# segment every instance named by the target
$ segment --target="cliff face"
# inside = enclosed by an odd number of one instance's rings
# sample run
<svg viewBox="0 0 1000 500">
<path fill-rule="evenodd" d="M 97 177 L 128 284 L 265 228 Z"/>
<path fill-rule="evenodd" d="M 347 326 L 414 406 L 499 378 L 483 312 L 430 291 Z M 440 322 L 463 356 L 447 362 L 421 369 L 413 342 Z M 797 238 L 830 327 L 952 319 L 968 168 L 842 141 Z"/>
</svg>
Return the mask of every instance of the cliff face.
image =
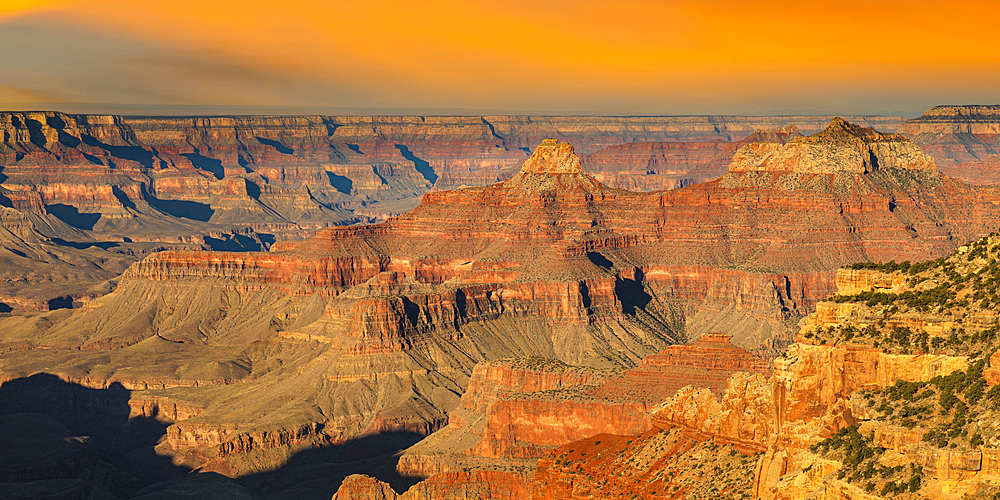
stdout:
<svg viewBox="0 0 1000 500">
<path fill-rule="evenodd" d="M 457 472 L 472 469 L 482 474 L 513 470 L 517 480 L 533 489 L 532 498 L 564 498 L 572 490 L 576 496 L 620 489 L 631 480 L 657 482 L 667 472 L 677 475 L 690 460 L 697 460 L 707 452 L 705 445 L 697 441 L 702 431 L 692 428 L 690 432 L 666 434 L 672 425 L 663 408 L 680 406 L 673 393 L 684 385 L 681 395 L 696 391 L 693 387 L 715 386 L 740 369 L 759 374 L 741 374 L 753 387 L 766 385 L 759 372 L 767 372 L 766 362 L 729 343 L 730 336 L 712 333 L 691 344 L 671 346 L 658 354 L 645 357 L 641 366 L 628 370 L 597 370 L 534 357 L 477 364 L 460 404 L 450 415 L 448 425 L 407 450 L 400 458 L 396 471 L 405 476 L 426 478 L 403 495 L 432 490 L 421 485 L 476 483 L 478 479 Z M 757 450 L 750 437 L 734 434 L 730 444 L 742 453 L 722 461 L 729 465 L 749 466 L 752 462 L 743 455 Z M 379 491 L 379 484 L 358 477 L 356 485 L 345 482 L 338 494 L 366 495 Z M 773 411 L 739 425 L 738 420 L 748 417 L 741 411 L 730 411 L 732 427 L 750 428 L 763 418 L 770 422 Z M 697 479 L 678 477 L 668 483 L 694 489 L 703 486 Z M 727 391 L 729 405 L 735 408 L 748 392 Z M 667 463 L 674 454 L 687 454 L 681 463 Z M 583 490 L 568 483 L 590 485 Z M 448 493 L 427 498 L 449 498 Z M 744 475 L 741 480 L 749 486 L 749 478 Z M 741 383 L 729 381 L 732 388 Z"/>
<path fill-rule="evenodd" d="M 717 396 L 705 389 L 686 387 L 652 410 L 653 424 L 662 429 L 678 427 L 711 436 L 718 440 L 737 445 L 743 450 L 762 451 L 775 429 L 775 409 L 772 397 L 771 386 L 763 375 L 740 372 L 732 375 L 727 381 L 725 391 Z"/>
<path fill-rule="evenodd" d="M 645 357 L 639 367 L 623 371 L 596 371 L 535 359 L 477 365 L 461 404 L 450 416 L 448 426 L 407 451 L 397 468 L 406 475 L 424 476 L 461 467 L 461 463 L 482 463 L 483 458 L 499 461 L 542 457 L 554 447 L 603 433 L 620 435 L 639 434 L 649 430 L 659 417 L 653 407 L 686 385 L 702 388 L 708 393 L 725 387 L 727 378 L 736 371 L 769 373 L 766 362 L 729 343 L 730 336 L 710 333 L 695 343 L 669 347 L 657 354 Z"/>
<path fill-rule="evenodd" d="M 774 362 L 772 378 L 734 374 L 721 398 L 704 389 L 685 388 L 652 410 L 653 425 L 674 432 L 688 432 L 699 443 L 724 443 L 744 452 L 757 453 L 755 479 L 731 493 L 771 499 L 826 498 L 972 498 L 996 493 L 996 389 L 996 358 L 997 327 L 991 307 L 998 238 L 993 234 L 938 260 L 916 264 L 859 265 L 839 273 L 840 293 L 829 302 L 853 307 L 850 313 L 824 320 L 819 312 L 803 320 L 799 340 Z M 535 486 L 536 498 L 574 498 L 598 491 L 604 496 L 613 480 L 601 456 L 620 457 L 623 452 L 614 448 L 619 436 L 610 447 L 594 447 L 595 438 L 568 444 L 569 454 L 583 448 L 582 456 L 568 457 L 563 448 L 539 463 Z M 714 477 L 706 482 L 716 490 L 733 491 L 726 467 L 715 466 Z M 650 470 L 647 462 L 633 460 L 627 468 L 613 473 L 626 476 Z M 659 467 L 685 460 L 685 451 L 669 447 Z M 943 330 L 917 329 L 917 325 L 940 323 L 940 316 L 952 317 L 953 324 Z M 660 475 L 643 476 L 642 488 L 660 487 Z M 627 443 L 644 440 L 644 435 L 628 436 Z M 670 470 L 673 480 L 684 474 Z"/>
<path fill-rule="evenodd" d="M 839 292 L 805 320 L 797 343 L 775 362 L 772 382 L 778 430 L 758 469 L 756 493 L 762 498 L 795 498 L 810 494 L 838 498 L 866 495 L 877 498 L 903 491 L 920 498 L 963 498 L 975 492 L 988 494 L 994 490 L 996 443 L 992 422 L 997 410 L 994 391 L 985 393 L 996 381 L 994 363 L 996 324 L 991 308 L 997 237 L 992 235 L 959 248 L 955 253 L 931 262 L 856 266 L 838 273 Z"/>
<path fill-rule="evenodd" d="M 532 468 L 535 460 L 554 447 L 602 432 L 641 432 L 650 428 L 645 401 L 603 398 L 592 394 L 593 389 L 621 380 L 622 370 L 598 370 L 537 358 L 523 358 L 478 364 L 474 370 L 467 389 L 458 407 L 449 414 L 449 425 L 410 448 L 400 459 L 397 470 L 405 476 L 428 477 L 444 472 L 461 470 L 472 465 L 480 468 L 504 470 L 505 466 L 514 464 L 523 468 Z"/>
<path fill-rule="evenodd" d="M 938 167 L 946 174 L 973 184 L 995 184 L 1000 182 L 1000 172 L 997 167 L 1000 150 L 1000 106 L 936 106 L 919 117 L 905 122 L 898 132 L 909 137 L 926 152 L 935 157 Z"/>
</svg>

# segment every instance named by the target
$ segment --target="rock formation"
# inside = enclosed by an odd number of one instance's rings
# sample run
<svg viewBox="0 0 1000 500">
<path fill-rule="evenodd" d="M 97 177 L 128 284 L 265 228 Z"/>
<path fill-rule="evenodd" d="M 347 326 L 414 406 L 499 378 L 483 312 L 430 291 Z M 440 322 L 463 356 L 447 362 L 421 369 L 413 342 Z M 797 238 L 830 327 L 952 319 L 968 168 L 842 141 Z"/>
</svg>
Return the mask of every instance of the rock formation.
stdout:
<svg viewBox="0 0 1000 500">
<path fill-rule="evenodd" d="M 998 408 L 995 369 L 997 330 L 992 304 L 1000 239 L 995 233 L 961 248 L 947 257 L 921 263 L 857 264 L 838 273 L 839 293 L 802 321 L 802 330 L 795 343 L 775 361 L 771 380 L 735 373 L 721 399 L 704 390 L 685 389 L 653 410 L 653 423 L 659 427 L 679 429 L 751 450 L 764 451 L 758 460 L 752 491 L 754 498 L 777 499 L 814 498 L 964 498 L 996 494 L 998 444 L 994 422 Z M 596 470 L 587 479 L 603 476 Z"/>
<path fill-rule="evenodd" d="M 997 159 L 1000 152 L 1000 106 L 934 106 L 920 117 L 905 122 L 898 132 L 910 138 L 927 153 L 933 156 L 939 169 L 947 175 L 975 184 L 1000 184 L 1000 172 Z"/>
<path fill-rule="evenodd" d="M 995 291 L 988 282 L 996 272 L 995 254 L 998 240 L 995 234 L 958 249 L 950 256 L 919 264 L 859 265 L 838 274 L 839 293 L 804 320 L 798 343 L 775 361 L 773 383 L 777 432 L 758 468 L 756 492 L 761 498 L 787 498 L 822 493 L 836 498 L 866 495 L 875 498 L 900 491 L 932 498 L 962 498 L 971 493 L 994 491 L 996 440 L 991 422 L 997 409 L 994 395 L 983 397 L 992 379 L 985 371 L 995 347 L 996 332 L 994 312 L 988 308 Z"/>
<path fill-rule="evenodd" d="M 668 347 L 659 353 L 645 357 L 639 367 L 626 370 L 597 370 L 536 358 L 497 361 L 477 365 L 461 402 L 450 414 L 448 426 L 407 450 L 396 469 L 403 475 L 421 477 L 473 467 L 490 470 L 518 465 L 524 474 L 534 470 L 534 460 L 567 443 L 599 434 L 638 434 L 650 430 L 654 423 L 650 417 L 653 408 L 683 387 L 691 385 L 711 391 L 725 385 L 728 377 L 738 371 L 768 373 L 766 361 L 730 344 L 726 335 L 709 334 L 695 343 Z"/>
<path fill-rule="evenodd" d="M 643 414 L 660 400 L 634 399 L 628 377 L 652 377 L 661 368 L 698 376 L 668 351 L 644 364 L 641 360 L 685 338 L 724 329 L 737 346 L 773 353 L 787 338 L 796 319 L 833 290 L 835 267 L 854 260 L 914 259 L 938 256 L 957 246 L 956 238 L 983 233 L 996 215 L 996 190 L 961 185 L 928 168 L 905 162 L 863 171 L 820 172 L 733 170 L 718 180 L 672 191 L 639 194 L 610 188 L 584 173 L 569 144 L 548 140 L 511 179 L 492 185 L 426 193 L 420 207 L 378 225 L 323 228 L 310 240 L 278 242 L 267 252 L 164 251 L 130 266 L 114 293 L 92 300 L 84 308 L 0 319 L 0 369 L 6 381 L 44 371 L 91 388 L 120 384 L 136 399 L 155 400 L 158 407 L 183 409 L 161 417 L 170 425 L 155 451 L 179 464 L 234 476 L 257 474 L 285 463 L 292 454 L 324 447 L 342 448 L 371 437 L 427 435 L 444 426 L 461 402 L 477 363 L 506 358 L 541 357 L 594 370 L 623 370 L 621 385 L 599 382 L 594 394 L 534 392 L 494 403 L 480 424 L 493 439 L 461 441 L 480 456 L 534 456 L 582 434 L 570 426 L 540 437 L 511 424 L 521 417 L 539 422 L 551 411 L 580 415 L 600 411 L 606 418 L 585 432 L 603 432 L 605 424 L 635 432 L 646 426 Z M 836 120 L 810 147 L 840 151 Z M 694 346 L 709 355 L 733 350 L 719 337 Z M 736 366 L 761 371 L 751 358 L 736 356 Z M 733 424 L 724 420 L 704 428 L 729 429 Z M 623 395 L 632 398 L 630 409 L 615 400 Z M 700 373 L 708 386 L 720 379 Z M 889 151 L 909 147 L 900 139 Z"/>
<path fill-rule="evenodd" d="M 823 131 L 814 135 L 795 137 L 784 145 L 774 142 L 755 142 L 741 148 L 736 154 L 730 167 L 730 172 L 749 171 L 819 173 L 829 174 L 838 172 L 869 173 L 882 169 L 904 169 L 935 170 L 934 161 L 903 135 L 881 133 L 874 130 L 849 123 L 838 117 Z"/>
<path fill-rule="evenodd" d="M 742 139 L 730 141 L 714 140 L 706 142 L 679 141 L 663 142 L 634 142 L 611 146 L 581 157 L 584 170 L 600 181 L 613 187 L 635 191 L 650 191 L 679 188 L 719 178 L 726 173 L 736 151 L 744 145 L 757 142 L 773 142 L 783 144 L 792 138 L 801 135 L 794 124 L 776 129 L 759 130 Z"/>
<path fill-rule="evenodd" d="M 550 136 L 570 138 L 587 153 L 610 145 L 640 141 L 730 141 L 756 128 L 794 122 L 807 129 L 818 129 L 821 119 L 814 117 L 561 118 L 557 117 L 343 117 L 313 116 L 144 118 L 100 115 L 71 115 L 55 112 L 0 112 L 0 128 L 4 131 L 0 149 L 0 205 L 27 213 L 47 237 L 60 239 L 51 247 L 55 255 L 70 255 L 84 245 L 92 255 L 82 259 L 118 262 L 105 272 L 76 269 L 69 257 L 51 274 L 52 284 L 38 289 L 0 285 L 1 310 L 38 310 L 51 300 L 81 303 L 109 290 L 107 282 L 125 266 L 155 250 L 200 248 L 208 250 L 260 250 L 276 240 L 308 238 L 324 226 L 376 221 L 411 210 L 427 190 L 491 184 L 512 177 L 526 157 L 529 147 Z M 598 164 L 603 179 L 615 186 L 651 190 L 684 185 L 654 181 L 632 182 L 626 164 L 605 161 Z M 52 267 L 51 258 L 29 258 L 19 269 Z M 858 118 L 881 127 L 897 128 L 898 118 Z M 27 281 L 26 273 L 11 278 L 14 282 Z M 720 170 L 697 178 L 712 179 Z M 76 281 L 59 278 L 59 274 L 77 277 Z"/>
<path fill-rule="evenodd" d="M 713 476 L 698 485 L 727 495 L 771 499 L 826 498 L 842 499 L 921 498 L 978 498 L 997 494 L 997 437 L 994 422 L 1000 406 L 996 372 L 998 329 L 990 305 L 994 300 L 1000 238 L 995 233 L 939 259 L 921 263 L 858 264 L 838 273 L 839 293 L 824 304 L 842 305 L 835 317 L 819 311 L 804 320 L 798 341 L 775 361 L 773 376 L 766 382 L 761 376 L 733 375 L 721 399 L 706 390 L 684 389 L 652 411 L 654 426 L 690 435 L 696 447 L 719 442 L 743 453 L 759 453 L 752 483 L 735 483 L 726 466 L 715 466 Z M 640 489 L 678 491 L 677 478 L 699 469 L 692 463 L 683 473 L 670 466 L 686 459 L 686 451 L 672 447 L 652 461 L 632 459 L 621 469 L 601 457 L 622 457 L 621 442 L 632 443 L 648 439 L 644 434 L 625 437 L 602 436 L 571 443 L 539 462 L 532 498 L 567 498 L 620 495 L 615 477 L 641 475 Z"/>
<path fill-rule="evenodd" d="M 345 479 L 344 483 L 334 496 L 332 500 L 425 500 L 472 499 L 521 500 L 529 497 L 529 490 L 525 482 L 516 476 L 500 472 L 486 471 L 458 472 L 438 475 L 411 488 L 401 495 L 392 490 L 388 484 L 364 475 L 352 475 Z"/>
<path fill-rule="evenodd" d="M 683 385 L 714 385 L 741 370 L 758 373 L 749 378 L 757 386 L 765 386 L 760 372 L 768 373 L 765 361 L 729 344 L 729 335 L 711 334 L 690 345 L 670 346 L 658 354 L 645 357 L 641 366 L 628 370 L 599 370 L 537 358 L 506 360 L 477 364 L 460 405 L 449 415 L 449 425 L 408 449 L 400 459 L 396 470 L 404 476 L 426 478 L 400 497 L 407 498 L 416 491 L 432 491 L 423 485 L 449 484 L 452 490 L 467 481 L 480 481 L 460 471 L 476 470 L 480 474 L 501 474 L 522 491 L 534 490 L 533 498 L 561 498 L 564 492 L 551 490 L 569 483 L 585 481 L 595 490 L 602 479 L 623 475 L 608 489 L 621 488 L 630 480 L 663 476 L 665 468 L 675 474 L 683 468 L 678 462 L 669 467 L 662 459 L 687 451 L 693 461 L 705 454 L 705 447 L 690 435 L 701 435 L 695 428 L 680 434 L 660 435 L 674 424 L 663 417 L 675 391 Z M 368 498 L 385 488 L 386 484 L 359 476 L 343 485 L 338 493 L 345 498 Z M 607 469 L 607 462 L 590 463 L 586 452 L 577 451 L 595 446 L 594 440 L 609 458 L 618 457 L 615 468 Z M 772 411 L 739 424 L 745 413 L 732 411 L 733 427 L 748 428 L 774 416 Z M 759 451 L 751 436 L 735 435 L 730 441 L 743 453 Z M 652 471 L 634 470 L 635 462 L 619 456 L 626 450 L 642 457 Z M 542 458 L 555 455 L 566 459 L 567 448 L 576 462 Z M 742 455 L 733 461 L 749 467 L 752 463 Z M 734 406 L 746 397 L 728 393 Z M 695 486 L 677 478 L 671 485 L 690 487 Z M 621 435 L 641 435 L 626 443 Z M 450 492 L 427 498 L 452 498 Z M 667 450 L 659 448 L 666 441 L 673 443 Z M 749 478 L 745 475 L 741 479 L 749 485 Z M 696 390 L 690 386 L 681 392 Z M 585 463 L 582 471 L 577 461 Z"/>
</svg>

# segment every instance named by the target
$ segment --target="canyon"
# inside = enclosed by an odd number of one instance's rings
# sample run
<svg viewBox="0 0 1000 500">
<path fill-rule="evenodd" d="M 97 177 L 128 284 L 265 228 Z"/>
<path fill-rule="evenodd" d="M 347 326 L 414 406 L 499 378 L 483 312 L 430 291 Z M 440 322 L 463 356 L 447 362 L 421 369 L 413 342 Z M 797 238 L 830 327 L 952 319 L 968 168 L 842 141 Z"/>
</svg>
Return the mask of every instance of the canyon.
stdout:
<svg viewBox="0 0 1000 500">
<path fill-rule="evenodd" d="M 724 387 L 703 381 L 655 396 L 663 402 L 639 412 L 650 420 L 638 429 L 632 419 L 623 419 L 643 397 L 636 394 L 616 403 L 617 412 L 589 409 L 604 428 L 581 422 L 570 406 L 598 403 L 600 391 L 615 375 L 525 360 L 504 370 L 480 365 L 450 425 L 406 451 L 397 467 L 401 472 L 424 478 L 433 495 L 417 487 L 384 498 L 463 498 L 469 484 L 485 481 L 530 498 L 760 498 L 773 499 L 988 498 L 996 493 L 998 374 L 996 298 L 1000 236 L 994 232 L 935 260 L 916 263 L 854 264 L 836 271 L 837 293 L 816 305 L 816 311 L 803 318 L 795 342 L 773 361 L 773 369 L 752 374 L 757 363 L 735 364 Z M 696 359 L 707 345 L 721 346 L 729 337 L 714 333 L 690 345 L 671 347 L 643 359 L 643 367 L 665 360 Z M 361 475 L 348 477 L 335 499 L 361 498 L 384 483 Z M 508 405 L 491 401 L 485 405 L 492 418 L 482 418 L 484 395 L 494 393 L 505 399 L 532 401 L 534 408 L 511 412 Z M 590 436 L 575 440 L 546 426 L 567 421 Z M 558 441 L 533 453 L 540 459 L 525 461 L 524 446 L 541 437 Z M 491 436 L 489 450 L 462 435 L 463 426 Z M 915 168 L 926 168 L 926 158 L 910 151 L 896 157 Z M 782 150 L 759 161 L 740 162 L 767 171 Z M 498 452 L 510 455 L 500 466 L 482 459 Z M 863 161 L 844 165 L 836 163 L 824 168 L 866 168 Z M 741 359 L 735 351 L 722 355 L 708 355 L 706 359 Z M 525 368 L 558 370 L 560 376 L 535 374 Z M 675 364 L 711 365 L 701 360 Z M 556 400 L 547 410 L 538 403 Z M 449 457 L 458 450 L 464 461 Z M 503 443 L 520 443 L 516 451 Z M 885 157 L 871 163 L 886 165 Z M 503 427 L 494 422 L 503 414 Z"/>
<path fill-rule="evenodd" d="M 547 136 L 571 140 L 582 151 L 585 168 L 603 182 L 628 189 L 655 190 L 678 187 L 720 176 L 740 141 L 757 130 L 796 125 L 805 131 L 819 130 L 828 117 L 544 117 L 268 116 L 179 118 L 65 114 L 56 112 L 0 112 L 3 142 L 0 146 L 0 206 L 18 211 L 32 222 L 46 251 L 30 252 L 5 238 L 0 254 L 15 269 L 44 269 L 44 278 L 28 280 L 22 271 L 0 284 L 0 311 L 36 311 L 82 304 L 113 289 L 121 272 L 130 264 L 159 250 L 265 250 L 276 241 L 307 238 L 323 227 L 379 221 L 414 208 L 425 192 L 491 184 L 514 176 L 534 145 Z M 855 117 L 862 122 L 889 129 L 898 127 L 902 119 L 889 117 Z M 24 223 L 3 222 L 15 232 Z"/>
<path fill-rule="evenodd" d="M 609 120 L 587 147 L 604 148 L 578 157 L 573 144 L 544 138 L 527 159 L 517 140 L 509 140 L 516 170 L 487 185 L 444 189 L 425 182 L 419 206 L 373 225 L 348 225 L 362 208 L 335 204 L 308 185 L 301 204 L 280 202 L 291 188 L 260 185 L 249 158 L 267 157 L 266 148 L 300 150 L 292 140 L 225 152 L 243 174 L 203 175 L 162 144 L 150 169 L 138 160 L 131 189 L 116 188 L 75 213 L 102 213 L 90 230 L 72 225 L 47 207 L 84 205 L 79 191 L 50 192 L 24 168 L 3 167 L 4 184 L 36 187 L 7 190 L 11 256 L 48 245 L 47 258 L 99 271 L 75 279 L 108 283 L 85 296 L 69 297 L 72 305 L 0 316 L 0 377 L 9 389 L 42 373 L 75 390 L 116 393 L 116 418 L 149 423 L 163 439 L 141 440 L 127 453 L 135 462 L 110 464 L 146 488 L 180 470 L 198 470 L 205 481 L 295 496 L 351 498 L 429 498 L 530 492 L 564 498 L 567 483 L 610 496 L 625 484 L 593 479 L 603 470 L 648 479 L 660 493 L 712 495 L 712 475 L 690 475 L 690 465 L 725 450 L 714 466 L 727 478 L 724 490 L 765 496 L 801 462 L 797 454 L 853 423 L 839 412 L 819 426 L 798 422 L 845 406 L 842 390 L 816 396 L 789 381 L 783 401 L 770 401 L 776 381 L 807 378 L 800 358 L 826 370 L 845 359 L 891 368 L 866 368 L 849 389 L 887 387 L 911 360 L 852 350 L 810 351 L 797 324 L 810 325 L 843 281 L 864 292 L 866 285 L 836 271 L 851 262 L 925 260 L 943 256 L 989 231 L 1000 207 L 997 187 L 965 185 L 937 172 L 935 159 L 902 134 L 884 133 L 836 118 L 811 136 L 791 128 L 755 133 L 753 141 L 738 142 L 721 177 L 668 191 L 634 192 L 607 185 L 585 169 L 596 156 L 655 155 L 666 159 L 671 148 L 613 146 L 637 120 Z M 127 169 L 129 150 L 104 149 L 81 140 L 110 176 Z M 190 223 L 199 233 L 161 232 L 160 240 L 144 241 L 119 220 L 156 227 Z M 200 203 L 214 212 L 201 222 L 155 208 L 165 201 Z M 947 356 L 912 377 L 919 381 L 963 364 Z M 623 462 L 603 462 L 605 445 L 645 467 L 638 473 Z M 380 462 L 382 447 L 407 448 L 395 463 Z M 166 476 L 148 479 L 138 471 L 152 462 Z M 710 140 L 727 128 L 716 127 L 687 136 Z M 52 436 L 79 436 L 84 426 L 49 431 Z M 73 245 L 60 234 L 73 231 L 92 241 Z M 508 138 L 511 125 L 492 119 L 486 123 Z M 386 483 L 350 473 L 381 470 Z M 385 193 L 376 203 L 401 203 L 408 197 Z M 121 237 L 114 247 L 100 248 L 100 235 Z M 205 178 L 204 191 L 187 182 L 188 174 Z M 96 257 L 115 248 L 124 256 L 118 261 Z M 319 134 L 366 129 L 368 121 Z M 113 141 L 94 124 L 85 135 Z M 170 199 L 173 188 L 201 200 Z M 401 155 L 418 154 L 418 148 L 390 146 Z M 296 483 L 322 469 L 325 479 Z M 425 181 L 425 164 L 409 161 Z M 265 179 L 295 178 L 272 170 Z M 370 212 L 371 221 L 391 214 Z"/>
<path fill-rule="evenodd" d="M 24 276 L 13 276 L 0 287 L 0 310 L 34 311 L 81 304 L 112 289 L 125 266 L 164 249 L 265 250 L 276 241 L 311 237 L 322 227 L 380 221 L 414 208 L 425 192 L 491 184 L 514 176 L 534 145 L 549 136 L 572 142 L 580 153 L 583 170 L 608 186 L 636 191 L 672 189 L 715 179 L 726 173 L 734 153 L 744 145 L 761 140 L 783 142 L 796 135 L 816 133 L 833 117 L 809 116 L 753 117 L 725 116 L 687 117 L 538 117 L 516 116 L 442 117 L 371 116 L 126 117 L 107 115 L 71 115 L 55 112 L 0 113 L 4 139 L 0 152 L 0 206 L 16 209 L 29 218 L 49 244 L 46 254 L 32 256 L 15 246 L 0 251 L 21 267 L 49 268 L 43 286 L 24 286 Z M 914 121 L 895 117 L 846 117 L 884 131 L 902 130 L 935 158 L 943 172 L 970 182 L 989 183 L 994 162 L 989 129 L 997 122 L 991 107 L 938 107 Z"/>
</svg>

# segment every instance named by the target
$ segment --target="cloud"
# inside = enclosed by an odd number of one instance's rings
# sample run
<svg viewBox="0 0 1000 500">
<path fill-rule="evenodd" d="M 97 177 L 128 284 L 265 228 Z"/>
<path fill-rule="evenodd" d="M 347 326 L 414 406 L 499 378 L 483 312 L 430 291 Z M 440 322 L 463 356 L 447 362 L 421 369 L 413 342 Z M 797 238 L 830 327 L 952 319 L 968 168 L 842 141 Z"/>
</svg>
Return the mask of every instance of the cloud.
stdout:
<svg viewBox="0 0 1000 500">
<path fill-rule="evenodd" d="M 34 100 L 40 102 L 87 102 L 108 104 L 185 105 L 328 106 L 339 98 L 359 99 L 360 86 L 337 86 L 276 67 L 263 67 L 225 58 L 210 51 L 197 51 L 146 40 L 135 40 L 93 28 L 76 25 L 64 18 L 24 16 L 0 24 L 0 45 L 6 49 L 0 56 L 0 81 L 6 84 L 0 94 L 0 105 L 26 104 Z"/>
<path fill-rule="evenodd" d="M 56 94 L 52 94 L 38 91 L 32 89 L 0 85 L 0 103 L 32 104 L 35 103 L 56 103 L 63 102 L 65 98 Z"/>
</svg>

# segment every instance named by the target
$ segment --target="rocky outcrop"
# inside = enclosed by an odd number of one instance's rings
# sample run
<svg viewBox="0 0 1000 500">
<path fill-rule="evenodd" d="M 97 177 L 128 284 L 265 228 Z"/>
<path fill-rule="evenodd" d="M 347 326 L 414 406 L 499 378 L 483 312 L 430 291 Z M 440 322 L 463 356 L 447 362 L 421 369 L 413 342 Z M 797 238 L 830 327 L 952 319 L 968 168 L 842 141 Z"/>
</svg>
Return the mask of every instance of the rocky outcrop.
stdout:
<svg viewBox="0 0 1000 500">
<path fill-rule="evenodd" d="M 917 355 L 891 355 L 876 349 L 862 349 L 845 346 L 793 344 L 783 356 L 775 360 L 774 373 L 769 382 L 759 375 L 735 374 L 729 379 L 727 389 L 720 399 L 705 389 L 685 388 L 653 410 L 653 424 L 662 429 L 681 429 L 754 453 L 764 452 L 758 462 L 753 489 L 754 498 L 791 499 L 819 495 L 829 498 L 883 498 L 846 481 L 835 473 L 842 468 L 842 463 L 817 456 L 813 447 L 838 430 L 863 422 L 859 430 L 873 445 L 890 450 L 881 460 L 888 467 L 916 462 L 929 477 L 947 480 L 943 485 L 930 484 L 931 497 L 948 496 L 958 483 L 974 476 L 985 468 L 979 461 L 985 451 L 942 451 L 928 447 L 922 440 L 926 430 L 889 425 L 873 419 L 872 408 L 849 396 L 863 390 L 877 390 L 896 385 L 898 381 L 926 382 L 937 376 L 964 370 L 969 366 L 965 357 Z"/>
<path fill-rule="evenodd" d="M 429 477 L 439 473 L 466 468 L 463 464 L 498 465 L 530 459 L 526 465 L 556 446 L 601 432 L 644 431 L 651 425 L 643 402 L 612 401 L 587 395 L 587 390 L 621 377 L 621 370 L 600 370 L 537 358 L 524 358 L 478 364 L 474 370 L 467 389 L 458 406 L 449 416 L 449 425 L 411 448 L 401 457 L 397 470 L 406 476 Z"/>
<path fill-rule="evenodd" d="M 755 493 L 759 498 L 795 498 L 807 495 L 867 495 L 875 499 L 900 490 L 930 498 L 962 498 L 993 480 L 992 465 L 986 465 L 995 452 L 990 423 L 993 403 L 983 403 L 983 391 L 995 376 L 986 368 L 986 353 L 993 354 L 994 323 L 985 321 L 987 302 L 965 301 L 983 287 L 977 276 L 993 275 L 996 264 L 993 254 L 996 234 L 963 246 L 947 257 L 913 265 L 908 262 L 860 265 L 838 272 L 838 295 L 819 305 L 817 312 L 803 320 L 799 341 L 775 361 L 771 384 L 775 409 L 775 432 L 758 466 Z M 860 471 L 882 469 L 881 483 Z M 932 311 L 927 302 L 932 295 L 941 306 Z"/>
<path fill-rule="evenodd" d="M 645 405 L 638 403 L 630 405 L 621 403 L 612 405 L 599 401 L 568 401 L 564 402 L 540 401 L 521 398 L 497 402 L 488 412 L 482 437 L 477 445 L 468 451 L 472 455 L 495 458 L 534 458 L 542 455 L 553 447 L 602 433 L 625 434 L 637 434 L 648 430 L 651 426 Z"/>
<path fill-rule="evenodd" d="M 766 378 L 759 374 L 752 375 L 740 372 L 728 378 L 726 390 L 718 398 L 711 391 L 702 388 L 686 387 L 652 410 L 652 420 L 655 426 L 662 429 L 679 427 L 707 435 L 727 443 L 732 443 L 741 449 L 756 452 L 763 451 L 775 429 L 774 418 L 775 410 L 771 388 Z"/>
<path fill-rule="evenodd" d="M 333 500 L 395 500 L 400 497 L 388 484 L 371 477 L 359 474 L 355 474 L 347 477 L 333 497 Z"/>
<path fill-rule="evenodd" d="M 687 385 L 679 394 L 697 390 L 710 396 L 720 380 L 724 386 L 729 375 L 743 369 L 767 373 L 766 362 L 729 343 L 729 335 L 711 334 L 692 344 L 669 347 L 658 354 L 646 357 L 640 367 L 624 371 L 595 370 L 536 359 L 516 360 L 477 365 L 459 408 L 450 414 L 449 425 L 411 448 L 401 458 L 396 470 L 407 476 L 430 477 L 443 472 L 468 468 L 492 468 L 515 463 L 529 471 L 533 469 L 533 460 L 546 455 L 553 448 L 601 434 L 628 435 L 642 434 L 656 426 L 669 429 L 671 420 L 658 408 L 682 406 L 686 403 L 656 405 L 672 396 L 676 390 Z M 725 402 L 732 407 L 724 424 L 735 430 L 726 439 L 745 450 L 757 450 L 761 445 L 751 443 L 760 419 L 771 420 L 773 411 L 748 409 L 745 402 L 753 389 L 744 384 L 740 393 L 731 379 Z M 766 396 L 770 397 L 770 387 L 756 374 L 756 385 L 767 387 Z M 707 432 L 716 423 L 699 430 L 697 425 L 688 426 L 694 432 Z"/>
<path fill-rule="evenodd" d="M 522 166 L 520 172 L 530 174 L 582 174 L 582 167 L 580 160 L 575 154 L 573 145 L 566 143 L 562 143 L 554 139 L 544 139 L 532 155 Z"/>
<path fill-rule="evenodd" d="M 846 296 L 855 295 L 868 291 L 873 291 L 889 293 L 899 293 L 904 287 L 908 277 L 901 272 L 886 272 L 872 269 L 858 268 L 841 268 L 836 271 L 836 280 L 837 294 Z"/>
<path fill-rule="evenodd" d="M 731 343 L 732 336 L 718 333 L 710 333 L 703 336 L 693 343 L 667 347 L 659 353 L 643 358 L 641 366 L 629 372 L 636 379 L 648 378 L 644 374 L 654 377 L 657 372 L 666 375 L 667 380 L 674 379 L 679 384 L 689 384 L 699 388 L 706 388 L 718 394 L 725 392 L 729 375 L 735 372 L 759 373 L 767 377 L 770 373 L 769 363 L 764 359 L 756 356 L 745 350 L 738 348 Z"/>
<path fill-rule="evenodd" d="M 532 498 L 566 498 L 623 488 L 630 480 L 650 482 L 650 491 L 661 488 L 660 480 L 668 471 L 674 479 L 661 479 L 675 490 L 709 488 L 708 481 L 685 477 L 686 460 L 698 460 L 707 452 L 703 436 L 714 435 L 717 444 L 739 451 L 719 453 L 728 468 L 750 468 L 754 462 L 745 456 L 764 449 L 760 443 L 774 421 L 770 386 L 761 375 L 738 374 L 731 379 L 722 399 L 725 411 L 718 411 L 720 406 L 710 389 L 685 388 L 654 409 L 654 404 L 685 383 L 701 387 L 707 380 L 725 379 L 740 366 L 761 370 L 764 362 L 729 344 L 727 335 L 715 334 L 687 346 L 673 346 L 657 355 L 647 357 L 642 367 L 624 372 L 598 371 L 531 358 L 478 365 L 458 409 L 451 414 L 449 425 L 411 448 L 401 458 L 396 470 L 407 476 L 430 477 L 405 493 L 446 481 L 470 481 L 452 471 L 471 468 L 486 471 L 505 468 L 522 468 L 521 478 L 535 470 L 534 460 L 539 458 Z M 749 477 L 743 472 L 727 478 L 749 492 Z M 678 425 L 687 429 L 683 435 L 671 430 Z M 727 363 L 723 351 L 735 355 Z M 703 404 L 708 396 L 715 406 Z M 698 375 L 687 378 L 692 368 Z"/>
</svg>

